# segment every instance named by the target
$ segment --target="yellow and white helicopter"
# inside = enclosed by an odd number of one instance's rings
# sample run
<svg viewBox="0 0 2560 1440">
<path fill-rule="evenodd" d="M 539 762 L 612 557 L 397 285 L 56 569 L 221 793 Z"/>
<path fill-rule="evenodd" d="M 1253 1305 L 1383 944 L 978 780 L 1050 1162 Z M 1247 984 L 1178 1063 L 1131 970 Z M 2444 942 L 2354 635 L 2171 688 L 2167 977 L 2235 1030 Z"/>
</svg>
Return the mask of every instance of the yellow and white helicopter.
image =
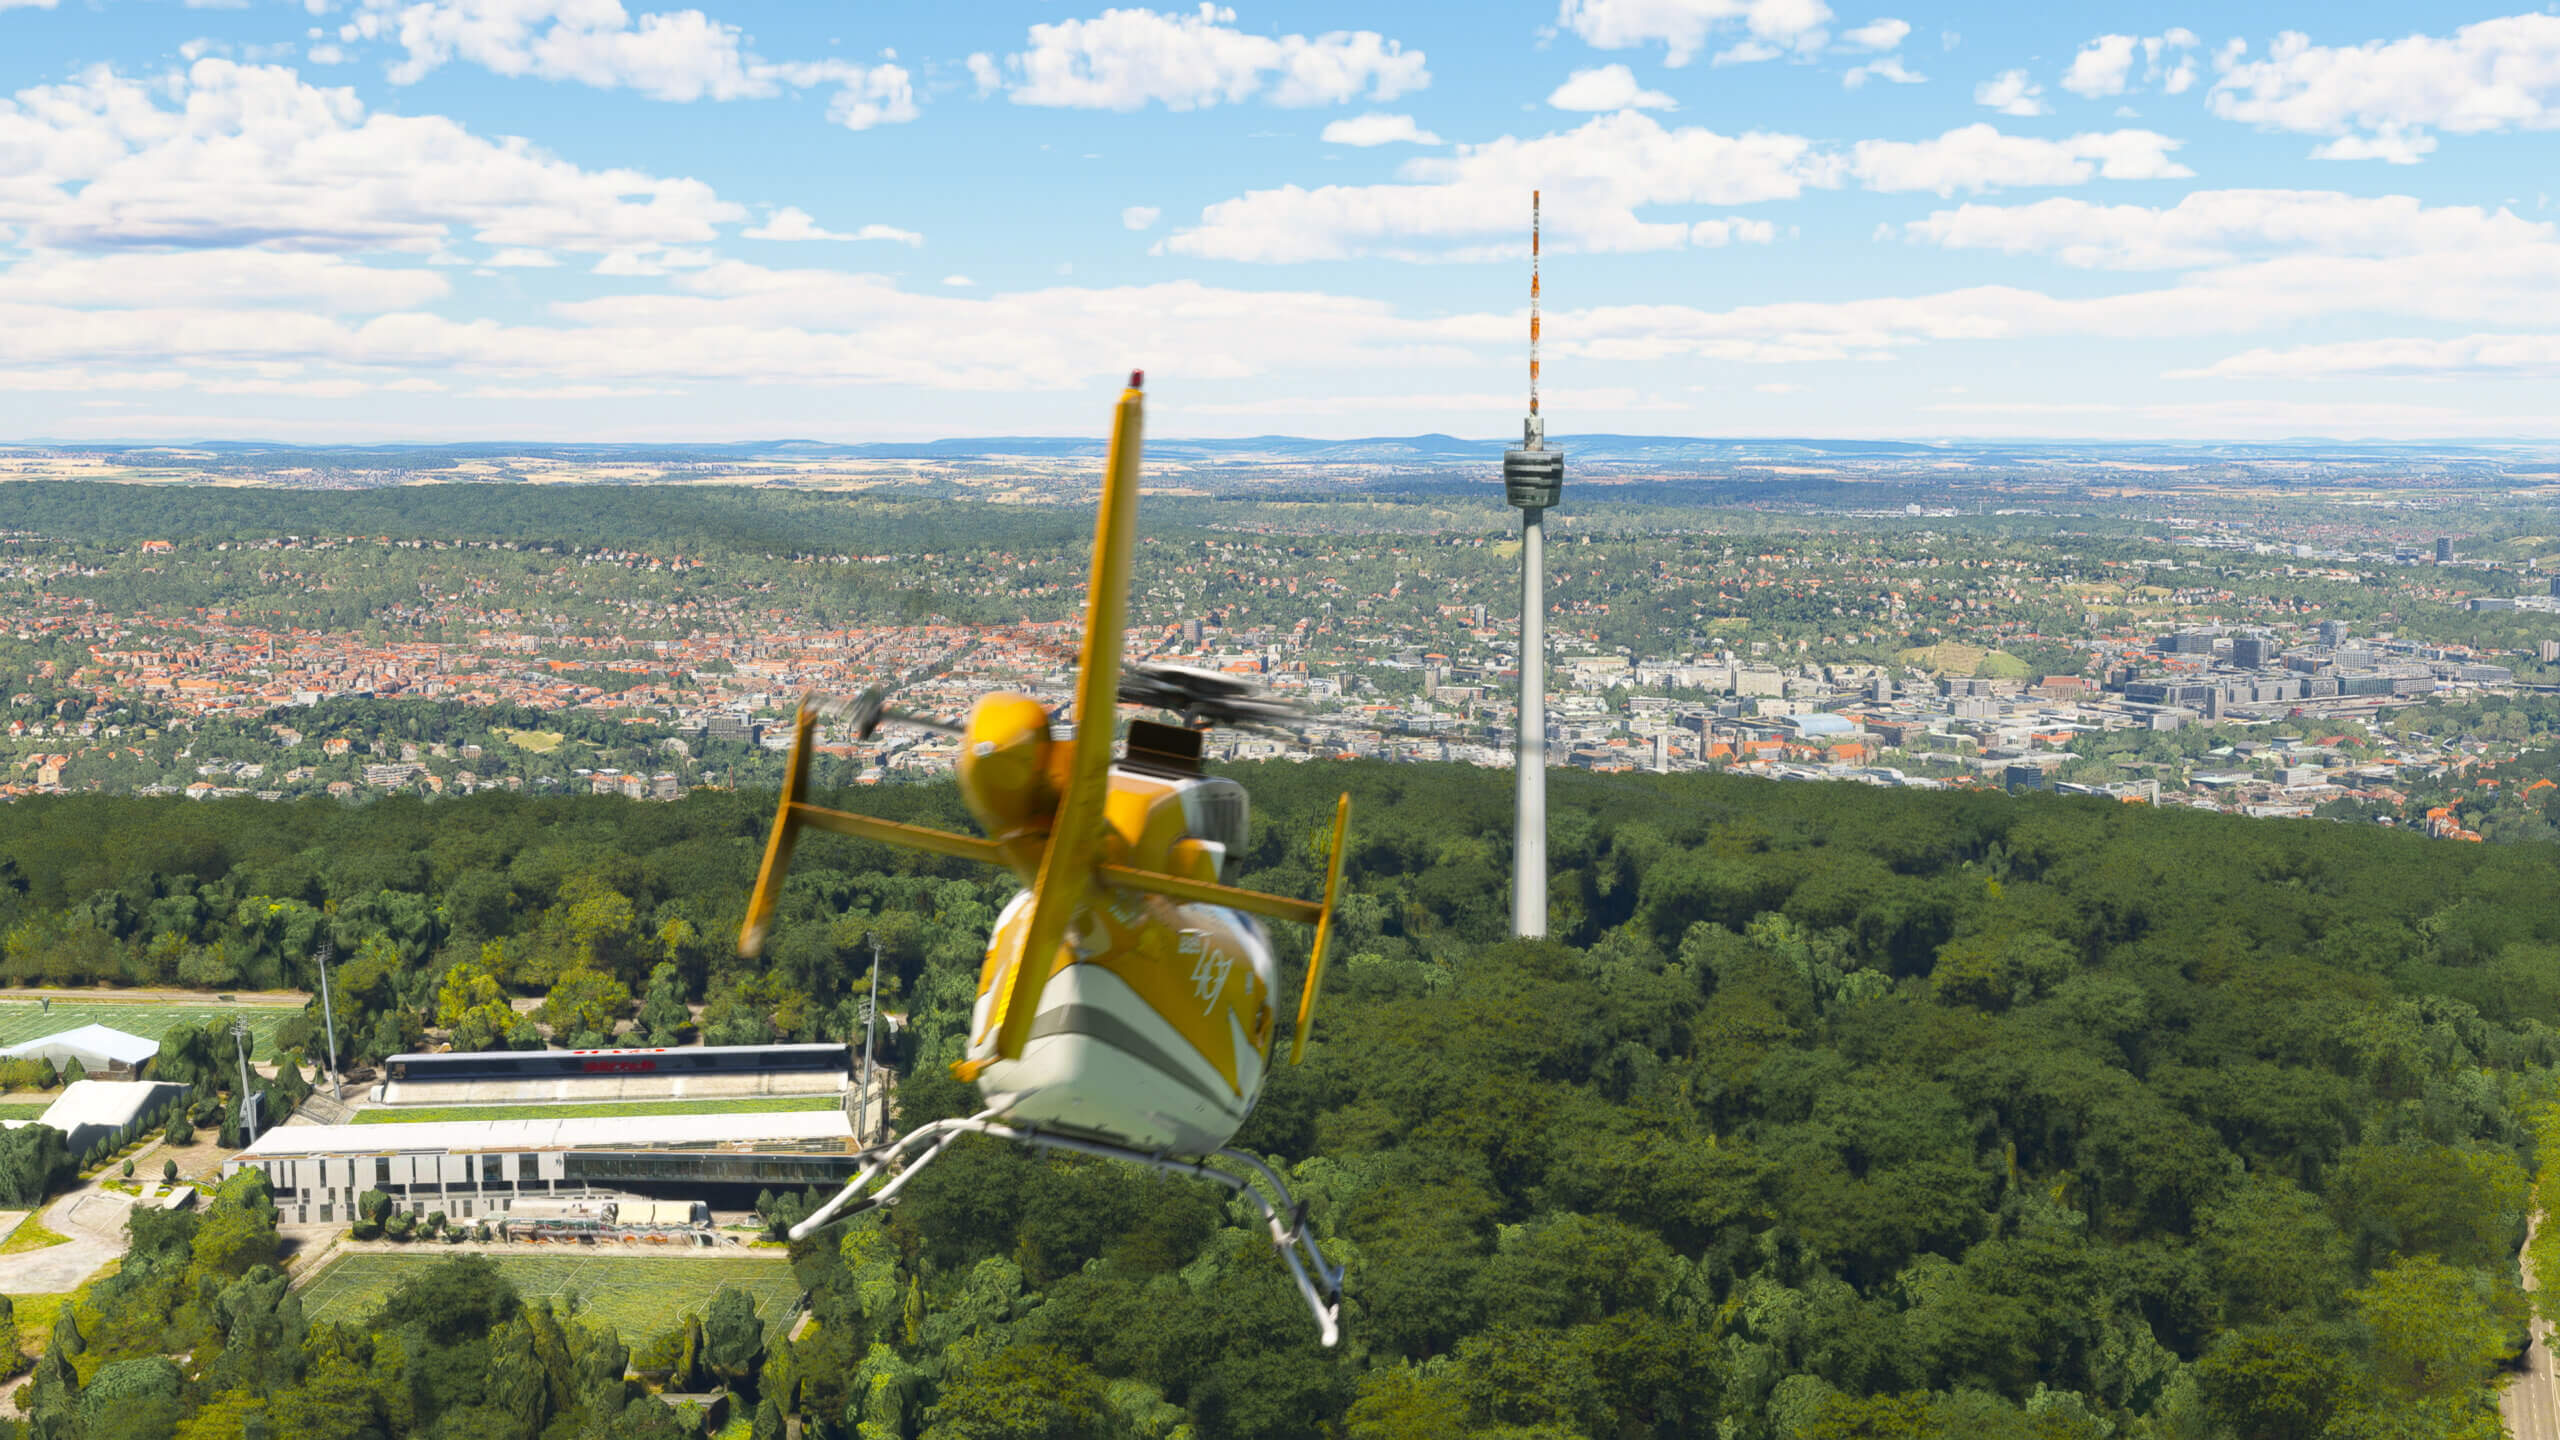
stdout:
<svg viewBox="0 0 2560 1440">
<path fill-rule="evenodd" d="M 1070 740 L 1055 739 L 1049 709 L 1027 694 L 991 693 L 977 700 L 960 735 L 959 786 L 984 838 L 825 809 L 807 801 L 813 741 L 819 723 L 849 712 L 863 734 L 885 720 L 950 728 L 887 710 L 876 691 L 845 706 L 802 705 L 780 806 L 740 939 L 741 954 L 754 957 L 765 942 L 797 837 L 804 826 L 1010 867 L 1028 886 L 1000 913 L 982 969 L 967 1051 L 953 1073 L 979 1086 L 983 1112 L 932 1123 L 871 1149 L 844 1190 L 790 1232 L 799 1239 L 847 1210 L 883 1203 L 965 1133 L 1115 1159 L 1222 1184 L 1253 1199 L 1329 1347 L 1337 1342 L 1341 1272 L 1320 1253 L 1281 1177 L 1255 1155 L 1225 1147 L 1250 1112 L 1265 1076 L 1278 1020 L 1275 959 L 1256 916 L 1296 921 L 1316 927 L 1289 1057 L 1301 1059 L 1323 974 L 1330 916 L 1340 881 L 1350 796 L 1338 803 L 1321 904 L 1236 887 L 1225 882 L 1246 835 L 1247 799 L 1237 783 L 1202 773 L 1200 729 L 1134 721 L 1125 754 L 1114 756 L 1117 707 L 1123 700 L 1183 710 L 1187 721 L 1267 715 L 1251 698 L 1159 668 L 1124 677 L 1122 659 L 1142 441 L 1142 376 L 1135 372 L 1117 404 L 1095 537 Z"/>
</svg>

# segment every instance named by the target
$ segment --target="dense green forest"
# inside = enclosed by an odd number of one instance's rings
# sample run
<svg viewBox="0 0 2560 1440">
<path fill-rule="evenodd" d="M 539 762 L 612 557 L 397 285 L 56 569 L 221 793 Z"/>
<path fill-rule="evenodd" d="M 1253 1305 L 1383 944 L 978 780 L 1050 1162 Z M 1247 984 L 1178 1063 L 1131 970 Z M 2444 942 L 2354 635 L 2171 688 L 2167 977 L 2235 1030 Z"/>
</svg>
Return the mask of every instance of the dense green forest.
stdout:
<svg viewBox="0 0 2560 1440">
<path fill-rule="evenodd" d="M 1555 775 L 1553 942 L 1506 941 L 1509 788 L 1462 767 L 1235 766 L 1258 805 L 1246 870 L 1263 887 L 1312 894 L 1333 790 L 1355 791 L 1354 850 L 1334 969 L 1307 1065 L 1278 1071 L 1239 1142 L 1286 1165 L 1347 1280 L 1344 1346 L 1323 1350 L 1263 1237 L 1207 1187 L 981 1145 L 956 1148 L 888 1213 L 837 1224 L 794 1249 L 819 1325 L 730 1377 L 757 1414 L 833 1437 L 1358 1437 L 2172 1437 L 2205 1440 L 2495 1436 L 2494 1380 L 2524 1342 L 2518 1271 L 2538 1115 L 2560 1079 L 2560 855 L 2547 845 L 2455 846 L 2355 825 L 2256 821 L 2080 799 L 1902 792 L 1709 776 Z M 970 1104 L 943 1070 L 964 1025 L 984 930 L 1010 884 L 957 863 L 821 836 L 803 843 L 769 968 L 748 971 L 727 952 L 770 812 L 755 795 L 698 794 L 672 806 L 502 796 L 361 806 L 46 798 L 11 806 L 0 829 L 0 896 L 11 978 L 119 980 L 220 945 L 253 983 L 306 982 L 316 940 L 335 939 L 341 1030 L 378 1055 L 443 1020 L 499 1044 L 503 993 L 549 993 L 556 1026 L 684 1027 L 680 1000 L 714 999 L 700 1025 L 725 1037 L 846 1034 L 873 935 L 903 1009 L 901 1119 L 910 1126 Z M 403 1310 L 351 1328 L 283 1320 L 253 1265 L 208 1282 L 201 1255 L 93 1293 L 55 1337 L 83 1397 L 51 1403 L 49 1440 L 142 1434 L 84 1395 L 144 1365 L 163 1417 L 262 1418 L 276 1438 L 634 1434 L 599 1341 L 494 1291 L 430 1324 Z M 948 787 L 900 787 L 850 802 L 894 818 L 957 823 Z M 167 1336 L 133 1315 L 201 1317 Z"/>
</svg>

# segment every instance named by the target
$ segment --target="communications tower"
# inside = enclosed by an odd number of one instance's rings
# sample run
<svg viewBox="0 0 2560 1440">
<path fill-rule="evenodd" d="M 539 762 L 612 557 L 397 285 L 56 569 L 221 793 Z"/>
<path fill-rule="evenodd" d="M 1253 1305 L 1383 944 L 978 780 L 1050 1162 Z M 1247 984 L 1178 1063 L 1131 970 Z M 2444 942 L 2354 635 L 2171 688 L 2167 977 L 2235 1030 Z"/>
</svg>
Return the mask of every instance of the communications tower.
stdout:
<svg viewBox="0 0 2560 1440">
<path fill-rule="evenodd" d="M 1513 931 L 1520 938 L 1543 938 L 1547 931 L 1547 880 L 1545 795 L 1546 731 L 1544 716 L 1544 608 L 1543 514 L 1560 500 L 1564 466 L 1563 453 L 1546 447 L 1539 401 L 1539 192 L 1532 190 L 1532 274 L 1529 321 L 1529 402 L 1521 446 L 1504 452 L 1503 473 L 1507 502 L 1522 512 L 1520 685 L 1517 718 L 1515 853 L 1513 889 Z"/>
</svg>

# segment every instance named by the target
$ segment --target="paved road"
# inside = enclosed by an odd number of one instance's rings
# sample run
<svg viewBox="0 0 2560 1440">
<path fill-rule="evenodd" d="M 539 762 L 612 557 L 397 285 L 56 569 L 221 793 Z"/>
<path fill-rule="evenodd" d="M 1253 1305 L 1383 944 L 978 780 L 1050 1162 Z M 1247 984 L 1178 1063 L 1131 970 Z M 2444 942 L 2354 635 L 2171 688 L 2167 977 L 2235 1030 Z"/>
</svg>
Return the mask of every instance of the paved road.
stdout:
<svg viewBox="0 0 2560 1440">
<path fill-rule="evenodd" d="M 69 1238 L 63 1244 L 0 1258 L 0 1292 L 23 1295 L 67 1292 L 125 1251 L 129 1238 L 123 1232 L 132 1197 L 99 1189 L 93 1182 L 58 1198 L 42 1212 L 41 1224 Z"/>
<path fill-rule="evenodd" d="M 2527 1355 L 2527 1370 L 2516 1376 L 2501 1396 L 2501 1410 L 2508 1432 L 2516 1440 L 2560 1440 L 2560 1378 L 2556 1378 L 2552 1350 L 2553 1326 L 2537 1316 L 2530 1324 L 2532 1340 Z M 2529 1293 L 2537 1288 L 2530 1258 L 2532 1235 L 2541 1218 L 2537 1215 L 2529 1223 L 2522 1284 Z"/>
</svg>

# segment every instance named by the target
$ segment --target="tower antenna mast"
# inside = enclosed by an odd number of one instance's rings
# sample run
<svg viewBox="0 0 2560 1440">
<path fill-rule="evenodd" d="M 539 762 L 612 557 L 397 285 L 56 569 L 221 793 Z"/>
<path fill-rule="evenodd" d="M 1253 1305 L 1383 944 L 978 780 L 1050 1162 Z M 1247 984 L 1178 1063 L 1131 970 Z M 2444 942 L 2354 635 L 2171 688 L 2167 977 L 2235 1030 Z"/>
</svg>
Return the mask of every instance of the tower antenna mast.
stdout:
<svg viewBox="0 0 2560 1440">
<path fill-rule="evenodd" d="M 1540 192 L 1533 190 L 1532 220 L 1532 271 L 1529 314 L 1529 416 L 1539 416 L 1540 348 L 1541 317 L 1540 312 L 1541 286 L 1540 282 L 1541 222 Z M 1527 437 L 1533 442 L 1543 437 L 1535 434 Z"/>
<path fill-rule="evenodd" d="M 1503 475 L 1508 503 L 1522 512 L 1522 572 L 1520 678 L 1516 734 L 1516 803 L 1512 933 L 1521 938 L 1542 938 L 1547 932 L 1547 882 L 1545 792 L 1543 515 L 1560 500 L 1564 466 L 1563 454 L 1546 446 L 1539 394 L 1541 204 L 1539 191 L 1532 190 L 1532 269 L 1529 322 L 1529 413 L 1524 420 L 1522 445 L 1503 454 Z"/>
</svg>

